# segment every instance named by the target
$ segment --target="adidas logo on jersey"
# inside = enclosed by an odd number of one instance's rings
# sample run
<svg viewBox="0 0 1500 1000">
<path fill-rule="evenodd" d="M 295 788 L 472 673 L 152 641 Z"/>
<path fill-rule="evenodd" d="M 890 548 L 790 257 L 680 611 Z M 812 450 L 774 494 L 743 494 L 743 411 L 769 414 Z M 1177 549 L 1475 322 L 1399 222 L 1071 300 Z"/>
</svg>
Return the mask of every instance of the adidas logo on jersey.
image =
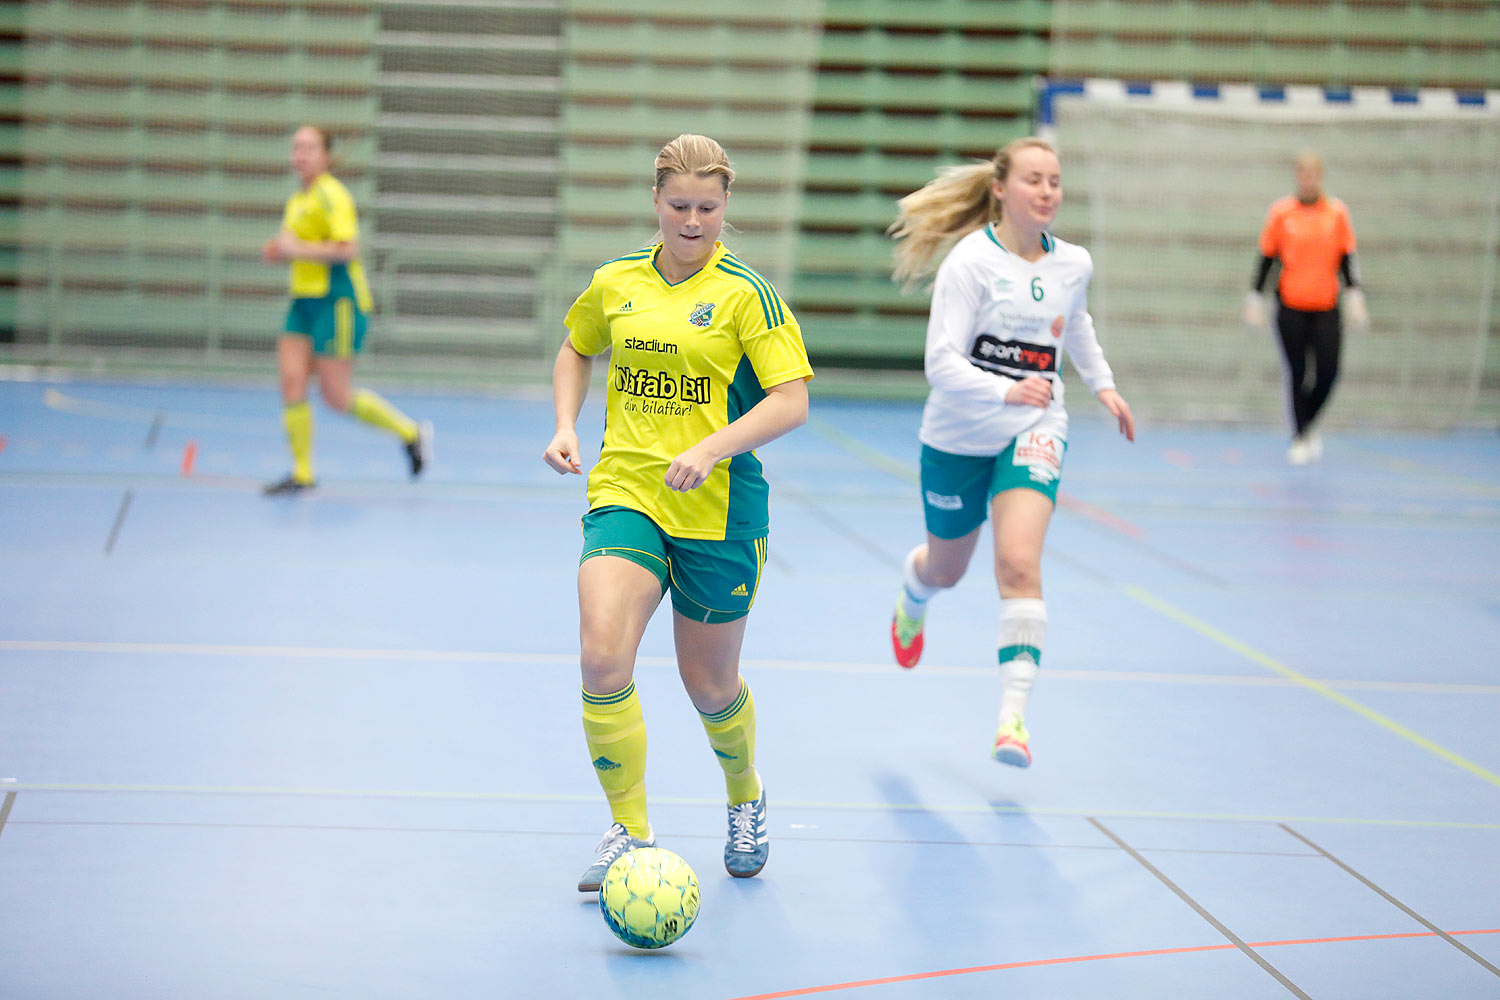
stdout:
<svg viewBox="0 0 1500 1000">
<path fill-rule="evenodd" d="M 744 597 L 748 596 L 748 590 L 746 585 L 742 583 L 735 588 L 731 593 L 731 596 Z"/>
<path fill-rule="evenodd" d="M 619 312 L 631 312 L 633 305 L 633 300 L 629 300 L 619 308 Z"/>
</svg>

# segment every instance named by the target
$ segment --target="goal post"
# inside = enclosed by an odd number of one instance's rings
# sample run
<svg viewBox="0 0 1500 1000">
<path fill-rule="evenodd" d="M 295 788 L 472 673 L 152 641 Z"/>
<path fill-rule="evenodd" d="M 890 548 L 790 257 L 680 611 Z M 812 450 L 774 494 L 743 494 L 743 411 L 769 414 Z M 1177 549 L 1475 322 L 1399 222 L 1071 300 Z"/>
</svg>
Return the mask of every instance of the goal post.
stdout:
<svg viewBox="0 0 1500 1000">
<path fill-rule="evenodd" d="M 1285 420 L 1284 369 L 1272 337 L 1245 332 L 1238 319 L 1258 255 L 1256 240 L 1271 201 L 1293 192 L 1293 159 L 1303 150 L 1317 151 L 1326 162 L 1325 190 L 1349 204 L 1372 322 L 1366 334 L 1345 333 L 1339 382 L 1324 417 L 1330 425 L 1439 428 L 1473 422 L 1486 365 L 1500 237 L 1500 91 L 1274 88 L 1089 80 L 1045 83 L 1040 92 L 1039 130 L 1058 144 L 1064 165 L 1064 203 L 1057 234 L 1087 246 L 1096 261 L 1089 302 L 1104 346 L 1127 398 L 1141 413 L 1159 418 L 1263 422 Z"/>
</svg>

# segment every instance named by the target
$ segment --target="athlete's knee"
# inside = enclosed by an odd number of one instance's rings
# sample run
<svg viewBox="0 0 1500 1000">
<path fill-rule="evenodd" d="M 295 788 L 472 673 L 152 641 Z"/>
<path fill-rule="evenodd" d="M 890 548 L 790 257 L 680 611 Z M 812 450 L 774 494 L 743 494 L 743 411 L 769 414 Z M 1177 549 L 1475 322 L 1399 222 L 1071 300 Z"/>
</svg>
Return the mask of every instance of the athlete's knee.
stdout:
<svg viewBox="0 0 1500 1000">
<path fill-rule="evenodd" d="M 580 644 L 582 660 L 586 667 L 604 670 L 617 663 L 628 662 L 632 659 L 632 650 L 622 638 L 620 629 L 608 627 L 605 623 L 585 619 L 580 632 Z"/>
<path fill-rule="evenodd" d="M 629 684 L 633 675 L 633 658 L 614 655 L 608 651 L 592 650 L 585 647 L 580 659 L 581 677 L 584 689 L 596 694 L 606 694 L 621 690 Z"/>
<path fill-rule="evenodd" d="M 925 572 L 919 573 L 919 579 L 928 586 L 937 589 L 948 589 L 954 587 L 963 577 L 967 568 L 967 564 L 941 563 L 934 560 L 929 560 Z"/>
<path fill-rule="evenodd" d="M 1041 580 L 1040 560 L 1028 554 L 1007 553 L 1003 552 L 997 555 L 995 568 L 997 581 L 1002 591 L 1017 592 L 1026 592 L 1039 591 Z"/>
<path fill-rule="evenodd" d="M 305 374 L 293 371 L 284 370 L 280 373 L 279 384 L 283 402 L 290 405 L 304 401 L 306 397 L 307 381 Z"/>
<path fill-rule="evenodd" d="M 329 407 L 339 412 L 347 412 L 351 403 L 352 393 L 348 387 L 333 385 L 320 380 L 320 391 L 322 398 Z"/>
<path fill-rule="evenodd" d="M 700 712 L 711 714 L 723 711 L 737 699 L 741 688 L 741 680 L 737 672 L 733 677 L 723 677 L 711 671 L 697 670 L 685 666 L 679 669 L 685 689 L 694 705 Z"/>
<path fill-rule="evenodd" d="M 608 693 L 622 688 L 628 684 L 633 674 L 635 648 L 622 641 L 618 629 L 590 628 L 586 622 L 580 636 L 580 665 L 585 688 L 595 693 Z"/>
<path fill-rule="evenodd" d="M 935 543 L 931 543 L 927 546 L 925 558 L 918 561 L 917 565 L 913 567 L 917 578 L 923 585 L 936 589 L 948 589 L 954 587 L 965 575 L 972 552 L 957 548 L 948 551 Z"/>
</svg>

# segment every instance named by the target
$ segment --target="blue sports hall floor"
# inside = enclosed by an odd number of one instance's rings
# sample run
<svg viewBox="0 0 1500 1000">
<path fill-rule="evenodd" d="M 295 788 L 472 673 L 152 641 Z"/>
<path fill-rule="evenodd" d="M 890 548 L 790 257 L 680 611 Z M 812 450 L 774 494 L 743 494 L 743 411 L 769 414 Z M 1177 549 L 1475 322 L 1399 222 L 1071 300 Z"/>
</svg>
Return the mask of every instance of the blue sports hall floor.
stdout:
<svg viewBox="0 0 1500 1000">
<path fill-rule="evenodd" d="M 575 577 L 584 484 L 542 466 L 552 418 L 547 394 L 386 393 L 437 428 L 435 464 L 414 484 L 392 439 L 318 408 L 318 494 L 267 501 L 258 488 L 287 469 L 274 388 L 88 381 L 0 381 L 0 995 L 10 999 L 664 997 L 721 1000 L 815 996 L 865 998 L 1500 998 L 1500 439 L 1492 432 L 1330 434 L 1321 464 L 1289 468 L 1281 435 L 1265 429 L 1142 425 L 1130 446 L 1080 401 L 1043 569 L 1051 626 L 1030 714 L 1034 767 L 1006 770 L 986 757 L 997 703 L 997 603 L 986 540 L 968 578 L 932 605 L 924 663 L 908 672 L 891 663 L 887 630 L 901 559 L 923 532 L 915 480 L 918 404 L 815 399 L 810 425 L 762 450 L 774 494 L 770 557 L 743 652 L 759 710 L 759 764 L 768 789 L 773 851 L 762 877 L 740 882 L 723 873 L 723 778 L 673 669 L 669 615 L 654 620 L 636 673 L 651 736 L 648 782 L 658 840 L 696 868 L 704 897 L 698 924 L 672 948 L 646 954 L 619 944 L 573 884 L 609 819 L 580 735 Z M 585 444 L 600 436 L 597 394 L 585 412 Z"/>
</svg>

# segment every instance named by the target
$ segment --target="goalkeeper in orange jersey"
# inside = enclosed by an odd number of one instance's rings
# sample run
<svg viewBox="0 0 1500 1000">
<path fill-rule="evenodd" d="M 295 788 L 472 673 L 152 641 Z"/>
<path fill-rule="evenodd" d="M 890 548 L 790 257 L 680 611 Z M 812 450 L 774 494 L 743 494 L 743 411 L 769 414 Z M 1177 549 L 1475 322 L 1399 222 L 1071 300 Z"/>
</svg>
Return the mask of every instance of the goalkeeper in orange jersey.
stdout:
<svg viewBox="0 0 1500 1000">
<path fill-rule="evenodd" d="M 1273 262 L 1280 260 L 1281 272 L 1277 285 L 1276 327 L 1285 357 L 1294 436 L 1287 453 L 1288 461 L 1297 466 L 1319 459 L 1323 446 L 1314 426 L 1336 383 L 1342 340 L 1341 319 L 1356 333 L 1368 330 L 1369 316 L 1355 261 L 1356 241 L 1348 210 L 1343 201 L 1325 194 L 1323 187 L 1324 164 L 1320 155 L 1306 150 L 1295 161 L 1295 193 L 1272 203 L 1259 238 L 1260 259 L 1244 306 L 1244 321 L 1253 330 L 1264 330 L 1268 321 L 1261 294 Z M 1340 310 L 1340 279 L 1345 287 L 1343 294 L 1344 315 Z M 1313 379 L 1308 385 L 1308 360 L 1313 362 Z"/>
</svg>

